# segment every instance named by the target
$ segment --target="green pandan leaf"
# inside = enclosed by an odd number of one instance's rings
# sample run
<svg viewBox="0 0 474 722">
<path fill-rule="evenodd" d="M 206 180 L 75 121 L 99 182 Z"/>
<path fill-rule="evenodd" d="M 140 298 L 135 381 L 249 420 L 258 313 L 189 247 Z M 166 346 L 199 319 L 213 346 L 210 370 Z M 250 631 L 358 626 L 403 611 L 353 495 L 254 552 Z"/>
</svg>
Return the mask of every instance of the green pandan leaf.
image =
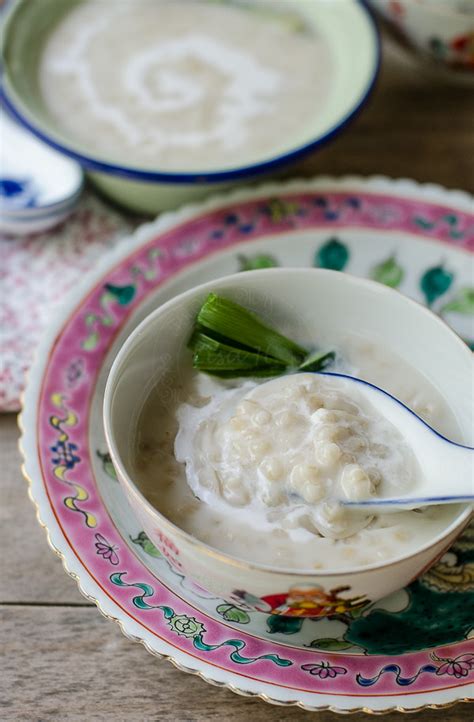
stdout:
<svg viewBox="0 0 474 722">
<path fill-rule="evenodd" d="M 256 353 L 232 346 L 217 340 L 200 331 L 196 331 L 191 338 L 189 344 L 193 351 L 193 366 L 198 369 L 211 372 L 242 371 L 256 370 L 263 367 L 280 367 L 280 374 L 286 366 L 273 358 L 260 353 Z"/>
<path fill-rule="evenodd" d="M 314 265 L 324 268 L 332 270 L 342 271 L 346 266 L 350 256 L 347 246 L 337 239 L 338 238 L 332 237 L 316 251 Z"/>
<path fill-rule="evenodd" d="M 105 287 L 108 292 L 113 295 L 120 305 L 126 305 L 132 301 L 135 295 L 136 290 L 134 285 L 117 286 L 110 284 L 106 284 Z"/>
<path fill-rule="evenodd" d="M 346 650 L 354 645 L 344 640 L 340 640 L 335 638 L 320 638 L 312 641 L 308 646 L 320 649 L 326 651 L 339 651 Z"/>
<path fill-rule="evenodd" d="M 335 358 L 335 352 L 331 351 L 329 352 L 323 351 L 325 352 L 315 352 L 309 355 L 305 361 L 300 365 L 298 370 L 301 372 L 314 372 L 321 371 L 333 362 Z"/>
<path fill-rule="evenodd" d="M 212 336 L 216 334 L 228 344 L 235 342 L 253 352 L 270 356 L 283 364 L 297 365 L 307 356 L 307 351 L 297 344 L 263 323 L 258 316 L 234 302 L 211 293 L 202 306 L 197 317 L 197 324 L 204 329 L 206 334 Z"/>
<path fill-rule="evenodd" d="M 280 266 L 279 265 L 278 261 L 272 256 L 268 254 L 261 254 L 253 256 L 246 256 L 241 254 L 237 256 L 240 264 L 240 271 L 256 270 Z"/>
<path fill-rule="evenodd" d="M 426 271 L 421 278 L 420 283 L 421 290 L 423 291 L 428 306 L 432 306 L 435 301 L 441 296 L 448 291 L 454 279 L 454 274 L 447 270 L 441 265 L 430 268 Z"/>
<path fill-rule="evenodd" d="M 371 274 L 372 279 L 393 288 L 397 288 L 403 280 L 404 274 L 404 269 L 398 264 L 394 254 L 387 259 L 378 264 L 373 267 Z"/>
<path fill-rule="evenodd" d="M 474 287 L 466 287 L 459 290 L 455 296 L 447 303 L 442 307 L 440 313 L 446 313 L 451 312 L 466 315 L 474 315 Z"/>
<path fill-rule="evenodd" d="M 246 624 L 250 622 L 250 618 L 249 614 L 245 611 L 233 605 L 229 604 L 222 604 L 217 607 L 216 610 L 225 620 L 241 624 Z"/>
</svg>

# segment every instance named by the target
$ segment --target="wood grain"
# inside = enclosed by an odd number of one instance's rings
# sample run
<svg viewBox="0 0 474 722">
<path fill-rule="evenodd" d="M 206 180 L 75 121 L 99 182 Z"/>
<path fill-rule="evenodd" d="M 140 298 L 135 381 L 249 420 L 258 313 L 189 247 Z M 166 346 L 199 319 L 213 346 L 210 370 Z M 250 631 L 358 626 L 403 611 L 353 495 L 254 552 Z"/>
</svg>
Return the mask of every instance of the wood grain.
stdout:
<svg viewBox="0 0 474 722">
<path fill-rule="evenodd" d="M 161 722 L 246 721 L 259 722 L 309 720 L 309 714 L 295 708 L 274 707 L 211 686 L 149 655 L 142 646 L 125 639 L 116 625 L 104 619 L 79 592 L 75 582 L 64 573 L 59 560 L 48 547 L 44 531 L 39 526 L 22 477 L 17 443 L 18 431 L 14 417 L 0 417 L 0 546 L 2 550 L 0 582 L 0 720 L 15 720 L 156 720 Z M 326 148 L 291 169 L 291 176 L 312 176 L 316 174 L 379 174 L 408 177 L 474 191 L 474 93 L 464 88 L 446 86 L 422 74 L 418 66 L 390 42 L 386 42 L 381 77 L 370 104 L 346 132 Z M 472 708 L 464 704 L 441 711 L 426 710 L 415 717 L 422 722 L 467 722 L 473 719 Z M 331 713 L 319 713 L 314 719 L 329 722 L 340 719 Z M 403 719 L 399 714 L 389 714 L 382 719 L 393 722 Z M 350 718 L 356 722 L 370 718 L 358 713 Z"/>
<path fill-rule="evenodd" d="M 18 441 L 19 431 L 14 417 L 3 415 L 0 419 L 0 477 L 1 481 L 0 528 L 0 548 L 2 552 L 0 582 L 0 603 L 29 602 L 37 604 L 52 603 L 83 604 L 86 600 L 80 593 L 74 580 L 64 573 L 60 560 L 48 546 L 45 531 L 36 523 L 34 506 L 28 498 L 28 486 L 20 471 L 21 459 L 18 449 Z"/>
<path fill-rule="evenodd" d="M 418 63 L 390 40 L 385 38 L 382 67 L 376 88 L 368 104 L 349 128 L 327 146 L 290 170 L 288 176 L 312 176 L 316 174 L 342 174 L 381 175 L 412 178 L 421 182 L 435 182 L 450 188 L 458 188 L 474 192 L 474 93 L 472 88 L 441 83 L 434 75 L 423 72 Z"/>
<path fill-rule="evenodd" d="M 213 687 L 193 676 L 177 670 L 166 661 L 156 659 L 145 651 L 142 646 L 126 639 L 116 625 L 102 618 L 94 608 L 2 607 L 1 621 L 4 638 L 2 649 L 6 661 L 0 683 L 0 718 L 5 722 L 12 720 L 80 720 L 86 722 L 97 720 L 154 720 L 161 722 L 219 722 L 229 720 L 236 722 L 294 722 L 311 719 L 310 713 L 294 708 L 284 708 L 267 705 L 259 700 L 238 696 L 229 691 Z M 472 710 L 465 704 L 444 710 L 428 710 L 420 713 L 417 719 L 432 722 L 472 722 Z M 320 722 L 335 722 L 342 718 L 330 712 L 322 712 L 313 717 Z M 399 722 L 403 718 L 396 712 L 382 717 L 387 722 Z M 353 714 L 349 719 L 354 722 L 368 722 L 366 714 Z"/>
</svg>

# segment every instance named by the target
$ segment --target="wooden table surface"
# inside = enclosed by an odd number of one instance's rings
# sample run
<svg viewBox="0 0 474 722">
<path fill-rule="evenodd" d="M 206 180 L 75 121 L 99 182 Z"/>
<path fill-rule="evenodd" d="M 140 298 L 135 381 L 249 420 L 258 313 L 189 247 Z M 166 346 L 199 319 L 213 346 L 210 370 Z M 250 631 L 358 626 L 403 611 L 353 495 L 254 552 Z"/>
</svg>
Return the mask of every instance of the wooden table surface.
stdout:
<svg viewBox="0 0 474 722">
<path fill-rule="evenodd" d="M 44 532 L 38 525 L 20 469 L 15 417 L 0 416 L 0 547 L 2 551 L 0 571 L 0 659 L 0 720 L 154 720 L 175 722 L 213 720 L 266 722 L 308 720 L 310 714 L 295 708 L 274 707 L 254 699 L 244 698 L 211 686 L 197 678 L 178 671 L 167 662 L 155 659 L 140 645 L 127 640 L 116 625 L 100 616 L 96 607 L 79 594 L 75 581 L 65 574 L 58 559 L 48 547 Z M 383 174 L 396 177 L 408 177 L 474 191 L 474 92 L 466 88 L 441 85 L 422 75 L 417 65 L 390 42 L 386 43 L 381 77 L 369 105 L 341 138 L 291 171 L 294 176 L 323 174 Z M 464 704 L 442 710 L 419 711 L 416 718 L 424 722 L 472 722 L 474 708 Z M 314 717 L 323 722 L 340 719 L 332 713 L 326 711 Z M 397 712 L 385 716 L 386 722 L 401 718 Z M 363 713 L 351 716 L 354 722 L 368 718 Z"/>
</svg>

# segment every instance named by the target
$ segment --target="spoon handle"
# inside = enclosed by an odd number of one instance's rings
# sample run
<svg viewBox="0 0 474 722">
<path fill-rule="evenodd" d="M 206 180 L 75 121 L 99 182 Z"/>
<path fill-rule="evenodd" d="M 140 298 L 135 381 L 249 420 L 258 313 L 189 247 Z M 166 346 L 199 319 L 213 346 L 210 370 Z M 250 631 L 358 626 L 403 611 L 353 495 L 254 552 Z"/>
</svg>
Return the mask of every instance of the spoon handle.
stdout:
<svg viewBox="0 0 474 722">
<path fill-rule="evenodd" d="M 429 484 L 423 484 L 422 490 L 418 484 L 408 492 L 404 492 L 402 497 L 382 497 L 352 502 L 343 502 L 344 505 L 353 508 L 373 508 L 382 511 L 395 511 L 402 508 L 409 509 L 438 504 L 474 502 L 474 449 L 453 443 L 439 437 L 434 437 L 431 449 L 427 445 L 424 457 L 419 459 L 425 478 L 429 480 Z"/>
</svg>

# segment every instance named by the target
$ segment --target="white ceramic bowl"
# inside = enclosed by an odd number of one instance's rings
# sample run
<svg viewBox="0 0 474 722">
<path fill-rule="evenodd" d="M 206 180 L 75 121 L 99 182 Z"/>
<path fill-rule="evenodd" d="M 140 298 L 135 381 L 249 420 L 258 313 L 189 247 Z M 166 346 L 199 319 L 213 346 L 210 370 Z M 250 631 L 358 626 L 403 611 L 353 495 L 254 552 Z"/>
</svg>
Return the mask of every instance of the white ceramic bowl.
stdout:
<svg viewBox="0 0 474 722">
<path fill-rule="evenodd" d="M 3 113 L 0 120 L 0 231 L 8 234 L 19 235 L 41 232 L 62 222 L 72 211 L 80 197 L 83 186 L 83 173 L 81 167 L 76 162 L 53 150 L 47 145 L 39 141 L 14 122 L 7 114 Z"/>
<path fill-rule="evenodd" d="M 250 165 L 209 170 L 205 168 L 194 171 L 169 172 L 158 168 L 149 169 L 124 165 L 121 157 L 107 157 L 94 153 L 61 132 L 47 112 L 40 93 L 37 72 L 42 44 L 50 29 L 68 6 L 63 0 L 15 0 L 3 28 L 2 54 L 3 74 L 0 94 L 5 104 L 22 124 L 51 146 L 81 163 L 99 188 L 118 202 L 137 211 L 154 213 L 167 208 L 174 208 L 186 201 L 194 200 L 216 191 L 275 171 L 319 148 L 341 131 L 365 103 L 373 87 L 378 71 L 380 55 L 379 40 L 375 24 L 364 3 L 359 0 L 344 0 L 340 2 L 324 2 L 313 0 L 298 3 L 298 10 L 310 26 L 315 26 L 326 40 L 333 56 L 334 72 L 328 100 L 301 137 L 292 137 L 270 157 L 265 157 Z M 289 10 L 295 11 L 295 0 L 285 0 Z M 284 9 L 284 0 L 278 6 Z"/>
<path fill-rule="evenodd" d="M 323 335 L 332 329 L 352 329 L 393 351 L 423 372 L 433 385 L 441 389 L 448 403 L 455 409 L 465 437 L 462 441 L 471 442 L 472 426 L 472 354 L 458 336 L 436 316 L 421 305 L 380 284 L 337 272 L 317 269 L 271 269 L 237 274 L 208 283 L 177 296 L 150 314 L 134 331 L 118 353 L 108 378 L 104 403 L 104 420 L 107 442 L 118 477 L 134 510 L 151 540 L 174 566 L 220 597 L 236 603 L 236 590 L 245 592 L 246 601 L 253 600 L 254 609 L 266 609 L 260 598 L 273 594 L 284 595 L 294 588 L 316 587 L 326 591 L 342 586 L 350 588 L 345 593 L 350 597 L 364 596 L 374 601 L 406 585 L 426 569 L 446 550 L 468 522 L 471 510 L 464 507 L 454 522 L 428 544 L 403 557 L 363 568 L 344 571 L 326 571 L 282 570 L 241 561 L 206 545 L 171 523 L 148 502 L 134 483 L 131 459 L 134 429 L 144 402 L 153 385 L 169 370 L 178 373 L 192 361 L 186 345 L 197 311 L 210 291 L 218 292 L 257 311 L 265 311 L 265 318 L 282 329 L 291 322 L 292 337 L 301 341 Z"/>
<path fill-rule="evenodd" d="M 424 58 L 431 62 L 433 68 L 445 71 L 445 76 L 474 83 L 474 0 L 370 0 L 371 5 L 387 20 L 391 23 L 405 41 Z"/>
</svg>

